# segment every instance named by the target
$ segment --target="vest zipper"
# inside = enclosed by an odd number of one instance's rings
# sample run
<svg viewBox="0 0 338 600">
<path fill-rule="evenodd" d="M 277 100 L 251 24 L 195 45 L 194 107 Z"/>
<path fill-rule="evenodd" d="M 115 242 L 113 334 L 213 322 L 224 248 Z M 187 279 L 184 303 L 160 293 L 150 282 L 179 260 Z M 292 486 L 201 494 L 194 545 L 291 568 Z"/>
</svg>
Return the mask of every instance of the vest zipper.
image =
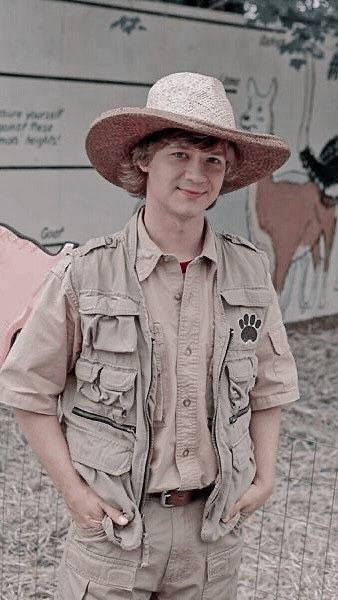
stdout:
<svg viewBox="0 0 338 600">
<path fill-rule="evenodd" d="M 248 403 L 247 406 L 242 409 L 239 410 L 236 414 L 232 415 L 229 419 L 229 423 L 232 424 L 236 422 L 239 417 L 245 414 L 249 411 L 250 405 L 250 403 Z"/>
<path fill-rule="evenodd" d="M 136 427 L 131 425 L 125 425 L 119 424 L 113 420 L 108 417 L 87 411 L 79 408 L 75 406 L 72 410 L 72 413 L 76 415 L 87 419 L 104 423 L 122 431 L 126 431 L 133 434 L 134 437 L 136 437 Z"/>
<path fill-rule="evenodd" d="M 153 369 L 154 345 L 154 339 L 155 338 L 151 337 L 151 364 L 150 381 L 146 397 L 144 410 L 145 418 L 145 422 L 147 427 L 147 431 L 149 442 L 146 460 L 145 464 L 144 475 L 141 494 L 139 504 L 139 509 L 141 516 L 143 508 L 146 492 L 147 485 L 149 480 L 149 458 L 152 452 L 153 448 L 153 438 L 151 425 L 148 408 L 148 402 L 150 391 L 152 387 L 154 370 Z"/>
<path fill-rule="evenodd" d="M 216 438 L 216 434 L 215 430 L 216 426 L 216 419 L 218 407 L 218 399 L 217 404 L 212 424 L 212 433 L 211 437 L 213 446 L 214 447 L 217 459 L 219 473 L 221 473 L 221 460 Z M 221 374 L 223 370 L 225 361 L 233 338 L 234 333 L 234 329 L 230 327 L 229 337 L 224 356 L 222 361 L 219 378 L 218 385 L 219 386 Z M 215 487 L 209 498 L 210 502 L 209 509 L 206 518 L 208 518 L 212 506 L 216 500 L 220 490 L 220 485 L 217 489 L 215 485 Z"/>
</svg>

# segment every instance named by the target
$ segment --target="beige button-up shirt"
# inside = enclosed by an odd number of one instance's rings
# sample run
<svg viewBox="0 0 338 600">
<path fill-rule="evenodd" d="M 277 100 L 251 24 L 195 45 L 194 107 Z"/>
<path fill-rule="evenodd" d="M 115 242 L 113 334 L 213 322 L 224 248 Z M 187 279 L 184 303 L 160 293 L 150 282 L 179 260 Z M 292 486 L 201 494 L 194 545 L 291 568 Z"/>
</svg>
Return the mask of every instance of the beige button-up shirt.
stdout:
<svg viewBox="0 0 338 600">
<path fill-rule="evenodd" d="M 212 231 L 206 222 L 204 245 L 201 254 L 188 265 L 185 276 L 176 257 L 163 253 L 148 235 L 140 212 L 138 224 L 138 241 L 136 263 L 136 271 L 142 287 L 153 330 L 158 376 L 154 429 L 154 442 L 149 491 L 154 492 L 166 489 L 192 489 L 206 486 L 216 478 L 217 465 L 208 425 L 208 417 L 212 416 L 211 395 L 211 365 L 213 345 L 213 287 L 215 283 L 216 263 L 216 249 Z"/>
<path fill-rule="evenodd" d="M 154 335 L 158 377 L 154 430 L 154 445 L 149 488 L 149 492 L 179 488 L 183 490 L 205 487 L 216 478 L 217 465 L 209 427 L 213 412 L 212 385 L 212 365 L 214 326 L 214 290 L 217 266 L 217 258 L 214 237 L 211 227 L 206 220 L 204 242 L 201 254 L 190 262 L 184 276 L 176 256 L 164 254 L 150 238 L 144 225 L 141 211 L 138 222 L 138 239 L 136 269 L 145 297 Z M 252 410 L 258 410 L 294 401 L 299 396 L 295 385 L 296 375 L 294 361 L 290 351 L 285 352 L 278 358 L 279 349 L 273 332 L 279 330 L 282 320 L 276 294 L 270 281 L 273 300 L 262 328 L 257 354 L 258 358 L 258 375 L 255 387 L 250 394 Z M 284 388 L 283 394 L 277 393 L 282 380 Z M 276 369 L 276 360 L 280 367 Z"/>
</svg>

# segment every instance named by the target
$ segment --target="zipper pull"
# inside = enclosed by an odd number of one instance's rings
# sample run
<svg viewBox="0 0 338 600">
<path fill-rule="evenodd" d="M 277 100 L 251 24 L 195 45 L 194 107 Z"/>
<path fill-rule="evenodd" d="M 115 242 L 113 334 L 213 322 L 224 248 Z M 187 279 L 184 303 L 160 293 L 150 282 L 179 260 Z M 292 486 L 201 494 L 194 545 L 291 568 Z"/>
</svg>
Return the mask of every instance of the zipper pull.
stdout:
<svg viewBox="0 0 338 600">
<path fill-rule="evenodd" d="M 234 329 L 232 328 L 230 328 L 229 335 L 229 337 L 226 349 L 224 356 L 223 363 L 223 365 L 226 358 L 232 341 L 234 333 Z"/>
<path fill-rule="evenodd" d="M 142 545 L 141 567 L 141 568 L 149 566 L 150 545 L 149 540 L 149 536 L 147 532 L 146 532 L 144 528 L 144 524 L 143 524 Z"/>
</svg>

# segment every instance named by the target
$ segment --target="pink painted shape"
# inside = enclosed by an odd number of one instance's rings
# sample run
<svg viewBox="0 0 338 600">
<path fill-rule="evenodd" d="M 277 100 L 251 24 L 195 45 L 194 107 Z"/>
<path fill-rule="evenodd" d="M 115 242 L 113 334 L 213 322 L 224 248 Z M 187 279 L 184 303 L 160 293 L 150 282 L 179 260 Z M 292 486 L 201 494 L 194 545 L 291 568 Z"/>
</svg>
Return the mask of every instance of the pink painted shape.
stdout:
<svg viewBox="0 0 338 600">
<path fill-rule="evenodd" d="M 50 255 L 39 246 L 30 240 L 20 237 L 5 226 L 0 225 L 0 304 L 1 308 L 0 315 L 0 365 L 2 364 L 10 348 L 14 334 L 21 329 L 29 316 L 31 303 L 48 270 L 58 262 L 74 245 L 70 243 L 65 244 L 59 253 L 55 255 Z"/>
</svg>

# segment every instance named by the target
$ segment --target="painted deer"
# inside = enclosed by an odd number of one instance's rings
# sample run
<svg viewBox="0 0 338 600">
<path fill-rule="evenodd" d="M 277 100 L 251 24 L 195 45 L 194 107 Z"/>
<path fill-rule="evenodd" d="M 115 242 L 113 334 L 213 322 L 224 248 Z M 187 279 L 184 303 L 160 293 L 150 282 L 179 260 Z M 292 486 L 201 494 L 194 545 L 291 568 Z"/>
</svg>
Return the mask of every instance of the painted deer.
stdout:
<svg viewBox="0 0 338 600">
<path fill-rule="evenodd" d="M 315 293 L 319 279 L 321 256 L 321 239 L 324 243 L 323 274 L 321 305 L 325 304 L 326 283 L 332 249 L 336 228 L 336 210 L 334 206 L 322 204 L 321 191 L 316 183 L 308 180 L 304 182 L 284 181 L 275 181 L 272 176 L 268 176 L 249 188 L 247 208 L 248 224 L 251 237 L 256 244 L 266 250 L 270 258 L 273 275 L 273 282 L 279 295 L 284 288 L 288 272 L 297 259 L 301 259 L 304 269 L 304 259 L 311 256 L 315 277 L 311 287 Z M 241 126 L 246 129 L 266 133 L 274 133 L 273 103 L 277 92 L 277 80 L 273 78 L 268 93 L 262 94 L 258 89 L 254 79 L 250 78 L 247 85 L 248 99 L 247 107 L 241 118 Z M 300 305 L 305 311 L 313 302 L 313 297 L 309 300 L 305 299 L 305 289 L 308 283 L 308 268 L 305 267 L 301 284 L 302 295 L 300 299 Z M 302 124 L 306 123 L 303 116 Z"/>
</svg>

